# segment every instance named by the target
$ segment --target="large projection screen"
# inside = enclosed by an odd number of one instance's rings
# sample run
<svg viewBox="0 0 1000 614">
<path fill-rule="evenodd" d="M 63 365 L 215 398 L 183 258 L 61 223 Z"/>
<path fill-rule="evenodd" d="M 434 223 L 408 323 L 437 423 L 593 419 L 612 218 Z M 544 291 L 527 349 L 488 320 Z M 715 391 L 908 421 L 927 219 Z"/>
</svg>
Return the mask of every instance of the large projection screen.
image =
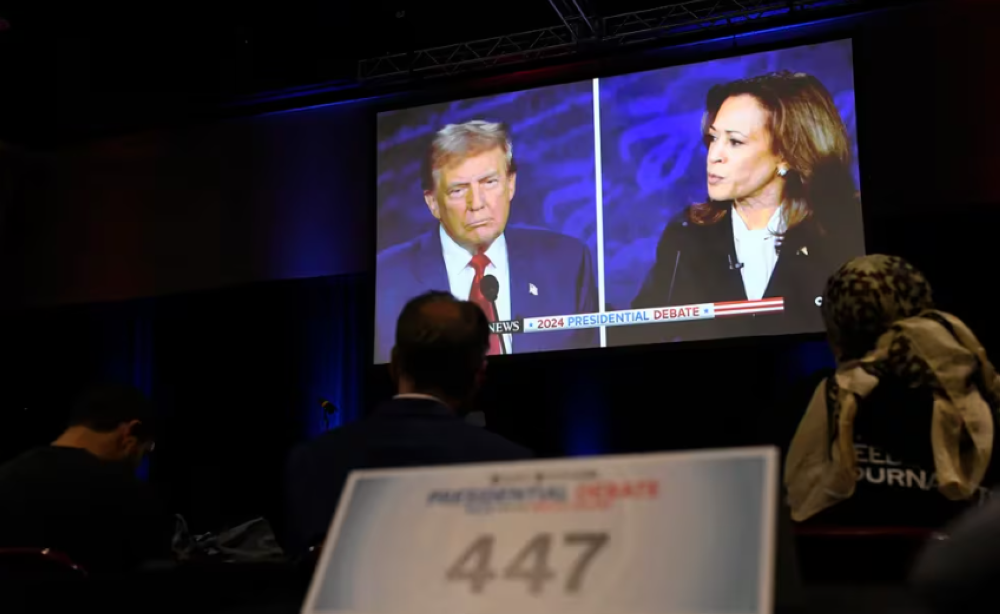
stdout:
<svg viewBox="0 0 1000 614">
<path fill-rule="evenodd" d="M 377 258 L 375 363 L 387 363 L 394 342 L 396 318 L 408 300 L 432 289 L 480 303 L 493 324 L 492 355 L 822 331 L 820 308 L 825 281 L 842 263 L 864 253 L 851 41 L 844 40 L 384 113 L 378 115 Z"/>
</svg>

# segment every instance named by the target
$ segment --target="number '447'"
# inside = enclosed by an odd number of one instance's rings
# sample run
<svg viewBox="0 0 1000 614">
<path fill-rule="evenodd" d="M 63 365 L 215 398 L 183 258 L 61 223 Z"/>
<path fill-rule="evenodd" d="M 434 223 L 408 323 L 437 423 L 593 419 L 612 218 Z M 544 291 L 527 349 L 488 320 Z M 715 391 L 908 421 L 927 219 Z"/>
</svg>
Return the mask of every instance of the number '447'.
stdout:
<svg viewBox="0 0 1000 614">
<path fill-rule="evenodd" d="M 536 595 L 542 592 L 546 584 L 557 577 L 557 571 L 550 566 L 549 559 L 554 536 L 542 532 L 528 541 L 503 571 L 503 579 L 526 582 L 528 591 Z M 466 548 L 445 575 L 448 580 L 458 582 L 468 582 L 472 593 L 482 593 L 488 583 L 498 578 L 497 572 L 493 569 L 492 558 L 495 539 L 493 535 L 482 535 Z M 564 589 L 570 593 L 578 593 L 583 585 L 586 571 L 595 558 L 607 543 L 609 538 L 606 533 L 571 533 L 564 536 L 563 545 L 579 548 L 579 555 L 568 570 Z"/>
</svg>

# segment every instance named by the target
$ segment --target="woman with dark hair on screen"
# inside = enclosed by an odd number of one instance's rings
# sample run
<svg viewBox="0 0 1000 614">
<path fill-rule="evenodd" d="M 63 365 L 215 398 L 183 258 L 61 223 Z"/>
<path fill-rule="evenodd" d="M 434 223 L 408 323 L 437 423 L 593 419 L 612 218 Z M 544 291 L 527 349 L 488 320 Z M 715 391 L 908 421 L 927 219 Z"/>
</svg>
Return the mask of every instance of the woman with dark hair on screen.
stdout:
<svg viewBox="0 0 1000 614">
<path fill-rule="evenodd" d="M 656 259 L 631 307 L 642 308 L 784 297 L 784 314 L 658 325 L 650 337 L 650 327 L 639 327 L 646 342 L 822 330 L 818 302 L 825 279 L 844 261 L 863 252 L 859 204 L 852 174 L 848 133 L 828 90 L 812 75 L 783 71 L 715 86 L 708 92 L 702 130 L 707 148 L 707 201 L 688 207 L 665 227 L 658 244 Z"/>
</svg>

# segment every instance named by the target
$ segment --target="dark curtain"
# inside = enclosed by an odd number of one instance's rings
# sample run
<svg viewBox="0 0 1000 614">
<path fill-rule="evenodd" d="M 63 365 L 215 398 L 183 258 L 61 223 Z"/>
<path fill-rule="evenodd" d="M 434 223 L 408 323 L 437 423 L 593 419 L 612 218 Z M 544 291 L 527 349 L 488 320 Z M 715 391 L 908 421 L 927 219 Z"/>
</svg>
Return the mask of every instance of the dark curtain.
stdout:
<svg viewBox="0 0 1000 614">
<path fill-rule="evenodd" d="M 295 443 L 319 434 L 327 427 L 319 399 L 328 399 L 340 409 L 328 419 L 330 428 L 361 416 L 364 408 L 364 380 L 371 355 L 370 324 L 371 285 L 365 276 L 357 275 L 263 283 L 208 292 L 107 304 L 61 307 L 5 317 L 3 352 L 7 372 L 0 396 L 0 409 L 6 418 L 0 441 L 0 455 L 6 459 L 29 447 L 50 442 L 64 427 L 73 397 L 94 382 L 130 383 L 149 393 L 157 406 L 157 450 L 150 460 L 149 477 L 162 491 L 171 509 L 186 514 L 196 528 L 213 529 L 252 518 L 272 504 L 287 452 Z"/>
</svg>

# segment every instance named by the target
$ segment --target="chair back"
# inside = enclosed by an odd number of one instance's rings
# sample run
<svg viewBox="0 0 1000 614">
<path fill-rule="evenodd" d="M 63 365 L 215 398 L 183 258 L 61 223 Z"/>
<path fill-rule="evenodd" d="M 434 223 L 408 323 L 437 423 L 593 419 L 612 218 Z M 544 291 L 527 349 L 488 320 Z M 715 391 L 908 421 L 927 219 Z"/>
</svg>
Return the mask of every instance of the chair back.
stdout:
<svg viewBox="0 0 1000 614">
<path fill-rule="evenodd" d="M 78 565 L 68 556 L 58 551 L 47 548 L 0 548 L 0 580 L 10 580 L 24 578 L 32 578 L 87 577 L 87 571 Z"/>
<path fill-rule="evenodd" d="M 929 541 L 947 539 L 946 534 L 928 529 L 908 527 L 813 527 L 796 527 L 795 540 L 803 578 L 806 584 L 899 585 L 906 584 L 913 562 Z"/>
</svg>

